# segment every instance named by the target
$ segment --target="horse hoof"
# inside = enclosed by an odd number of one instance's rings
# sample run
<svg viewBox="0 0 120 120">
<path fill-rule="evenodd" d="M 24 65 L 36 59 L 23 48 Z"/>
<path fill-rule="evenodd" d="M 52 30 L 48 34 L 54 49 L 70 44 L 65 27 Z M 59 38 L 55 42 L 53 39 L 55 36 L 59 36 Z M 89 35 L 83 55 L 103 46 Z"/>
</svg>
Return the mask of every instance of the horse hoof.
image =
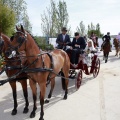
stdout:
<svg viewBox="0 0 120 120">
<path fill-rule="evenodd" d="M 17 114 L 17 110 L 14 110 L 13 108 L 11 115 L 16 115 Z"/>
<path fill-rule="evenodd" d="M 49 100 L 47 98 L 45 101 L 45 104 L 49 103 Z"/>
<path fill-rule="evenodd" d="M 23 113 L 26 113 L 24 114 L 28 113 L 29 109 L 25 107 L 23 111 Z"/>
<path fill-rule="evenodd" d="M 107 60 L 104 62 L 107 63 Z"/>
<path fill-rule="evenodd" d="M 45 120 L 43 118 L 39 118 L 39 120 Z"/>
<path fill-rule="evenodd" d="M 51 94 L 50 95 L 49 93 L 48 98 L 51 98 Z"/>
<path fill-rule="evenodd" d="M 63 99 L 66 100 L 67 98 L 66 94 Z"/>
<path fill-rule="evenodd" d="M 36 114 L 35 112 L 31 112 L 30 117 L 30 118 L 34 118 Z"/>
</svg>

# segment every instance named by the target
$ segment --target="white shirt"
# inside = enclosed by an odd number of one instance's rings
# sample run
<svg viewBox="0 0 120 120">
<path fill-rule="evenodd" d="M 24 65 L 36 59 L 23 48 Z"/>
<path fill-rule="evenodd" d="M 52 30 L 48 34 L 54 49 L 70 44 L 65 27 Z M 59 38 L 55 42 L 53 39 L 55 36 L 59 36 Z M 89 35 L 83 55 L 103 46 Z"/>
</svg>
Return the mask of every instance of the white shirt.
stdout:
<svg viewBox="0 0 120 120">
<path fill-rule="evenodd" d="M 63 34 L 62 33 L 63 39 L 64 42 L 66 34 L 65 35 Z"/>
</svg>

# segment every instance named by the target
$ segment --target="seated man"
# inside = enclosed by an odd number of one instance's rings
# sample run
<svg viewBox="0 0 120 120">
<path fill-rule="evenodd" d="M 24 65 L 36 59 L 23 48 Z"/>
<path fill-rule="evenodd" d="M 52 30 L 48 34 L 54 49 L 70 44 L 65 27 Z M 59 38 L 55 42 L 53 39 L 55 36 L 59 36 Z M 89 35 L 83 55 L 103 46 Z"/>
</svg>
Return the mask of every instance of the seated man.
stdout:
<svg viewBox="0 0 120 120">
<path fill-rule="evenodd" d="M 57 47 L 55 48 L 60 49 L 66 50 L 66 46 L 69 45 L 71 45 L 71 43 L 69 35 L 67 34 L 67 30 L 64 26 L 61 31 L 62 31 L 62 33 L 58 35 L 57 40 L 56 38 Z"/>
<path fill-rule="evenodd" d="M 77 32 L 73 35 L 75 35 L 75 38 L 73 38 L 72 45 L 71 50 L 72 48 L 71 59 L 71 63 L 75 66 L 77 66 L 78 62 L 78 58 L 79 56 L 77 55 L 81 54 L 81 52 L 85 49 L 86 45 L 86 43 L 83 37 L 80 37 L 79 33 Z"/>
<path fill-rule="evenodd" d="M 111 40 L 110 33 L 111 32 L 107 32 L 107 35 L 103 36 L 102 38 L 103 42 L 101 46 L 101 50 L 100 51 L 104 50 L 103 49 L 103 45 L 104 47 L 105 42 L 110 42 L 110 47 L 111 45 L 110 50 L 110 52 L 112 52 L 111 49 L 112 46 L 110 40 Z"/>
</svg>

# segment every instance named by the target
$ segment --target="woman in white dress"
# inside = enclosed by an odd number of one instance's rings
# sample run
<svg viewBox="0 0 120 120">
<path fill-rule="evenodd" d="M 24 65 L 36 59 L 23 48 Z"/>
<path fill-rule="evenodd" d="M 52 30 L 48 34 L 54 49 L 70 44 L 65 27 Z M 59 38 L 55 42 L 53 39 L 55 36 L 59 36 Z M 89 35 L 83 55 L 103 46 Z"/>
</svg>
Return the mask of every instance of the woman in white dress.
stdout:
<svg viewBox="0 0 120 120">
<path fill-rule="evenodd" d="M 87 44 L 85 50 L 85 64 L 87 64 L 87 66 L 91 66 L 92 59 L 93 53 L 91 53 L 96 51 L 96 50 L 94 46 L 93 42 L 90 38 L 87 42 Z"/>
</svg>

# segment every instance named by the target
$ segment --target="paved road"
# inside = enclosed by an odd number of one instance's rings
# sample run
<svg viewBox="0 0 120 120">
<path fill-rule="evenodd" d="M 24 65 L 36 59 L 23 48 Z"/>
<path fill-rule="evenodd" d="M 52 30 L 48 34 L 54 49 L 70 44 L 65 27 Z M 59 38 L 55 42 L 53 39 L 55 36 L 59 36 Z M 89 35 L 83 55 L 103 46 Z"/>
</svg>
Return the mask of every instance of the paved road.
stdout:
<svg viewBox="0 0 120 120">
<path fill-rule="evenodd" d="M 52 99 L 51 100 L 49 104 L 45 105 L 45 117 L 44 115 L 45 120 L 120 120 L 120 58 L 118 58 L 114 56 L 115 52 L 114 50 L 110 55 L 108 63 L 104 63 L 102 59 L 102 54 L 99 55 L 99 56 L 101 60 L 101 67 L 100 72 L 97 78 L 94 79 L 92 75 L 89 76 L 83 75 L 83 79 L 81 88 L 77 91 L 76 92 L 75 85 L 74 86 L 75 81 L 74 80 L 70 80 L 69 85 L 69 93 L 68 100 L 62 100 L 64 93 L 63 91 L 62 91 L 60 78 L 56 78 L 56 84 Z M 11 89 L 8 83 L 3 86 L 0 87 L 0 120 L 38 120 L 39 116 L 40 107 L 39 102 L 39 98 L 37 102 L 38 107 L 36 115 L 36 117 L 32 119 L 29 118 L 30 113 L 32 109 L 32 98 L 31 91 L 29 86 L 28 84 L 29 95 L 29 99 L 30 105 L 28 114 L 24 114 L 22 113 L 24 105 L 24 100 L 21 87 L 19 83 L 17 83 L 18 97 L 18 105 L 19 103 L 18 110 L 18 114 L 15 116 L 11 116 L 11 111 L 13 107 L 13 101 L 12 96 Z M 2 75 L 0 79 L 3 79 L 7 76 L 3 75 Z M 47 91 L 48 94 L 49 89 L 49 85 Z M 38 98 L 39 96 L 39 88 L 38 90 Z"/>
</svg>

